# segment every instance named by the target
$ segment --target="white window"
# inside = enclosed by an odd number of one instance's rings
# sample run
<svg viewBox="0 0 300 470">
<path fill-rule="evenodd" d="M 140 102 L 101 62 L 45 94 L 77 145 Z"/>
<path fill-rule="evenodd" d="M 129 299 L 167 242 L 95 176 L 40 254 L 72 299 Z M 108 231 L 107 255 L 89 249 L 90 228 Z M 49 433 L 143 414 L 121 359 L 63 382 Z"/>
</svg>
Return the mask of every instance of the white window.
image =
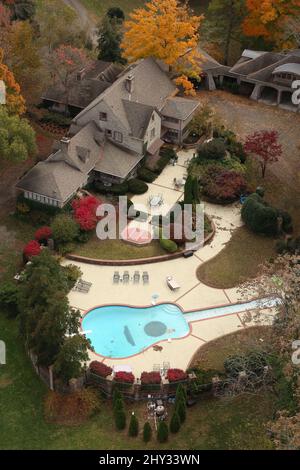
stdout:
<svg viewBox="0 0 300 470">
<path fill-rule="evenodd" d="M 114 132 L 114 140 L 115 140 L 120 143 L 124 142 L 123 141 L 123 134 L 121 132 L 115 131 Z"/>
<path fill-rule="evenodd" d="M 151 129 L 151 131 L 150 135 L 151 141 L 155 136 L 155 128 Z"/>
<path fill-rule="evenodd" d="M 107 113 L 103 112 L 101 112 L 100 111 L 99 116 L 100 121 L 107 121 Z"/>
</svg>

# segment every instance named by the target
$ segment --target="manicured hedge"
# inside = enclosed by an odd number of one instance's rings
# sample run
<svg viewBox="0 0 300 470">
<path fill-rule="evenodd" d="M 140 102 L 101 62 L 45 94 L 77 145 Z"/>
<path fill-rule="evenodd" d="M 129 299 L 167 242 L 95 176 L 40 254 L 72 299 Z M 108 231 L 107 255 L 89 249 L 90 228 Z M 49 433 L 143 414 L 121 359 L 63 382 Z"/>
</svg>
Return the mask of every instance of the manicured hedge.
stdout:
<svg viewBox="0 0 300 470">
<path fill-rule="evenodd" d="M 135 178 L 133 179 L 128 180 L 128 190 L 133 194 L 143 194 L 147 192 L 148 190 L 148 186 L 145 182 Z"/>
<path fill-rule="evenodd" d="M 198 149 L 198 157 L 199 159 L 208 160 L 221 160 L 225 158 L 226 152 L 226 146 L 224 140 L 221 138 L 217 138 L 201 145 Z"/>
<path fill-rule="evenodd" d="M 283 220 L 282 229 L 289 232 L 292 230 L 292 221 L 290 215 L 271 206 L 263 200 L 264 199 L 255 192 L 248 197 L 242 207 L 241 216 L 246 225 L 255 233 L 263 233 L 272 236 L 277 235 L 278 231 L 278 220 L 280 216 Z"/>
<path fill-rule="evenodd" d="M 147 183 L 151 183 L 157 178 L 157 174 L 149 169 L 145 167 L 142 167 L 138 169 L 138 175 L 139 179 L 146 182 Z"/>
<path fill-rule="evenodd" d="M 103 363 L 102 363 L 98 361 L 92 361 L 89 367 L 91 372 L 95 374 L 105 378 L 111 375 L 112 373 L 112 368 Z"/>
<path fill-rule="evenodd" d="M 162 248 L 166 251 L 170 253 L 174 253 L 177 251 L 178 247 L 177 245 L 174 241 L 166 239 L 161 238 L 160 240 L 160 244 Z"/>
</svg>

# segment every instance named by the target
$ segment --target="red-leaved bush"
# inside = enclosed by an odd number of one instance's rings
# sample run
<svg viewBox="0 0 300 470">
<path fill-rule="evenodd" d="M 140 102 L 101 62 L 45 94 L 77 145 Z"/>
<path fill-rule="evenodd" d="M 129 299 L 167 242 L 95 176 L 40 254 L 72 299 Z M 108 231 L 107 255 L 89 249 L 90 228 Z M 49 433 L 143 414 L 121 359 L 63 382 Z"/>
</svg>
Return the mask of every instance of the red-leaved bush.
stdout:
<svg viewBox="0 0 300 470">
<path fill-rule="evenodd" d="M 133 374 L 131 372 L 119 371 L 115 373 L 114 380 L 117 382 L 124 383 L 128 383 L 132 384 L 133 383 L 135 378 Z"/>
<path fill-rule="evenodd" d="M 176 368 L 174 369 L 169 369 L 167 372 L 167 379 L 171 382 L 183 381 L 187 379 L 187 373 L 184 371 L 180 369 L 176 369 Z"/>
<path fill-rule="evenodd" d="M 40 244 L 35 240 L 30 240 L 24 248 L 23 250 L 23 254 L 25 259 L 28 260 L 34 256 L 36 256 L 40 254 L 41 250 Z"/>
<path fill-rule="evenodd" d="M 98 199 L 93 196 L 87 196 L 79 199 L 75 199 L 72 203 L 72 207 L 74 212 L 74 218 L 79 225 L 82 231 L 90 231 L 95 229 L 97 222 L 97 218 L 96 213 L 98 206 L 102 203 Z"/>
<path fill-rule="evenodd" d="M 91 372 L 95 374 L 105 378 L 111 375 L 112 373 L 112 368 L 103 363 L 102 363 L 98 361 L 92 361 L 89 367 Z"/>
<path fill-rule="evenodd" d="M 143 385 L 154 384 L 160 384 L 161 382 L 161 376 L 159 372 L 143 372 L 141 375 L 141 382 Z"/>
<path fill-rule="evenodd" d="M 243 175 L 233 170 L 228 170 L 219 166 L 211 165 L 206 168 L 205 172 L 201 178 L 202 193 L 213 201 L 221 203 L 229 203 L 235 201 L 246 189 L 246 182 Z"/>
<path fill-rule="evenodd" d="M 35 239 L 39 241 L 46 240 L 47 240 L 51 237 L 52 233 L 52 232 L 51 228 L 47 226 L 44 226 L 40 228 L 35 232 Z"/>
</svg>

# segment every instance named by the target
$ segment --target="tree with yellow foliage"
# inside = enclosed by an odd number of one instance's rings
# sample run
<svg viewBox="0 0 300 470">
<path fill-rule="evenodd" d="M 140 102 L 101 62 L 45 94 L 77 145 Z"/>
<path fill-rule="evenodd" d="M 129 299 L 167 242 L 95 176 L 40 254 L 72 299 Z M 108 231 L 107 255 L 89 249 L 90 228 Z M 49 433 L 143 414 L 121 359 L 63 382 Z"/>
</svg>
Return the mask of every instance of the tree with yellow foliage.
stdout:
<svg viewBox="0 0 300 470">
<path fill-rule="evenodd" d="M 246 4 L 248 12 L 243 24 L 244 33 L 248 36 L 262 37 L 276 44 L 281 47 L 292 47 L 296 44 L 288 44 L 286 41 L 286 24 L 289 19 L 293 17 L 299 17 L 300 11 L 300 0 L 246 0 Z"/>
<path fill-rule="evenodd" d="M 13 73 L 9 69 L 3 62 L 3 51 L 0 47 L 0 78 L 4 83 L 6 87 L 6 102 L 5 106 L 7 110 L 10 114 L 16 114 L 21 115 L 25 113 L 26 109 L 25 105 L 25 101 L 21 94 L 20 86 L 15 80 Z"/>
<path fill-rule="evenodd" d="M 135 10 L 129 15 L 130 19 L 124 23 L 125 32 L 121 46 L 123 50 L 123 56 L 130 62 L 150 56 L 163 61 L 172 68 L 172 70 L 182 77 L 177 78 L 177 83 L 183 86 L 188 94 L 193 93 L 193 87 L 188 78 L 199 78 L 200 69 L 199 64 L 200 55 L 196 52 L 199 39 L 199 28 L 203 17 L 194 15 L 188 7 L 186 3 L 181 3 L 177 0 L 152 0 L 145 4 L 145 8 L 139 8 Z"/>
</svg>

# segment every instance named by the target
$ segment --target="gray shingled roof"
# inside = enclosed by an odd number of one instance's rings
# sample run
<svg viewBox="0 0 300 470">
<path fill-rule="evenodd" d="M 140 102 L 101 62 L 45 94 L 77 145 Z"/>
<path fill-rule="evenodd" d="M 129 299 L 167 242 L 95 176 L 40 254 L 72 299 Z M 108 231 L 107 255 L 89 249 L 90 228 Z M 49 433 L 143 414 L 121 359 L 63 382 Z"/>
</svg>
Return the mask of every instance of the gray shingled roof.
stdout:
<svg viewBox="0 0 300 470">
<path fill-rule="evenodd" d="M 95 135 L 99 135 L 99 130 L 94 122 L 91 122 L 73 137 L 68 143 L 63 144 L 59 150 L 48 157 L 46 161 L 40 162 L 27 173 L 17 184 L 18 188 L 56 199 L 63 202 L 81 186 L 85 183 L 87 175 L 94 167 L 101 154 L 101 146 L 95 141 Z"/>
<path fill-rule="evenodd" d="M 178 119 L 183 120 L 187 119 L 196 109 L 200 105 L 199 101 L 178 97 L 174 97 L 166 100 L 166 102 L 161 112 L 163 116 L 173 117 Z"/>
<path fill-rule="evenodd" d="M 92 101 L 109 87 L 116 79 L 123 69 L 121 66 L 118 66 L 109 62 L 99 61 L 93 61 L 86 69 L 73 73 L 73 85 L 70 87 L 68 101 L 69 105 L 82 109 L 89 105 Z M 62 104 L 66 104 L 67 100 L 67 93 L 59 81 L 46 90 L 42 95 L 42 99 Z M 77 73 L 82 73 L 82 80 L 78 82 L 77 77 Z"/>
<path fill-rule="evenodd" d="M 282 72 L 286 73 L 290 73 L 298 75 L 300 75 L 300 63 L 286 63 L 275 68 L 272 73 L 274 73 L 273 74 Z"/>
<path fill-rule="evenodd" d="M 300 56 L 293 56 L 287 55 L 289 56 L 283 56 L 283 58 L 274 64 L 272 64 L 254 73 L 250 74 L 249 75 L 248 77 L 252 79 L 258 80 L 264 82 L 273 82 L 274 77 L 273 76 L 273 71 L 277 68 L 282 65 L 285 65 L 292 62 L 295 63 L 300 63 Z"/>
<path fill-rule="evenodd" d="M 76 116 L 75 120 L 80 122 L 80 118 L 101 101 L 103 101 L 111 110 L 114 114 L 127 129 L 131 130 L 124 104 L 124 100 L 144 104 L 160 110 L 164 105 L 166 98 L 177 92 L 177 89 L 171 80 L 152 57 L 149 57 L 131 65 L 124 72 L 115 82 L 80 113 Z M 126 80 L 130 74 L 133 76 L 133 90 L 130 94 L 125 85 Z"/>
<path fill-rule="evenodd" d="M 17 188 L 27 191 L 35 193 L 58 200 L 64 203 L 85 181 L 85 175 L 81 172 L 71 167 L 66 162 L 52 162 L 50 158 L 44 162 L 40 162 L 36 165 L 21 179 L 17 185 Z"/>
<path fill-rule="evenodd" d="M 142 139 L 148 127 L 149 122 L 155 108 L 144 104 L 132 101 L 123 100 L 123 105 L 125 109 L 127 120 L 130 126 L 132 134 L 135 137 Z"/>
<path fill-rule="evenodd" d="M 107 139 L 101 151 L 101 156 L 96 165 L 94 170 L 106 174 L 115 176 L 121 178 L 126 178 L 130 172 L 138 163 L 143 157 L 143 155 L 140 155 L 125 149 L 117 145 L 113 142 L 111 140 Z"/>
<path fill-rule="evenodd" d="M 268 52 L 255 58 L 247 61 L 244 63 L 238 63 L 233 66 L 229 71 L 232 72 L 247 76 L 248 75 L 259 71 L 267 67 L 276 63 L 286 57 L 282 54 L 273 52 Z"/>
</svg>

